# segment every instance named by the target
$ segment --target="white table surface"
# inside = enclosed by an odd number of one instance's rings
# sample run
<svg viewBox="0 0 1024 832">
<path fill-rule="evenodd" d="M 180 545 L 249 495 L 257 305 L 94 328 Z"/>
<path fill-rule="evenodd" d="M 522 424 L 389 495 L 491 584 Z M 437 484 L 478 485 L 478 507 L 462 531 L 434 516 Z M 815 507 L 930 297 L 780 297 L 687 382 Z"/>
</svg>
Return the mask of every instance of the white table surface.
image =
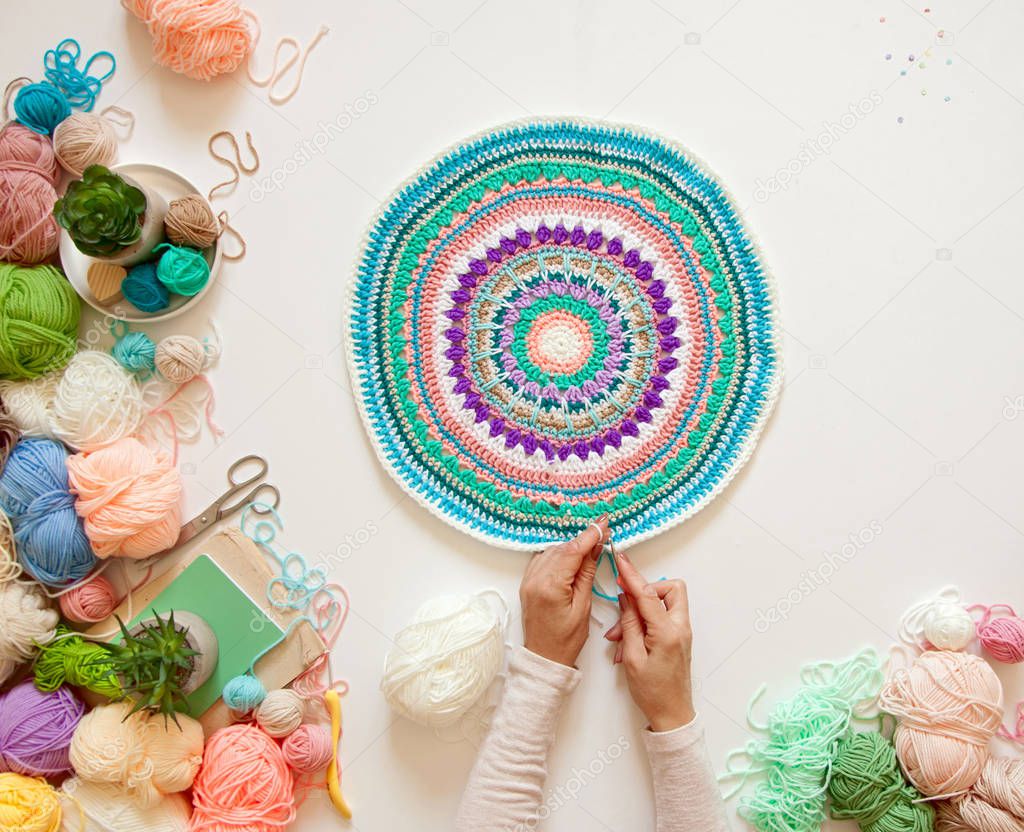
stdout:
<svg viewBox="0 0 1024 832">
<path fill-rule="evenodd" d="M 243 453 L 262 452 L 283 492 L 287 543 L 311 557 L 326 555 L 353 598 L 352 615 L 333 658 L 353 689 L 345 702 L 345 789 L 361 832 L 448 828 L 476 751 L 472 740 L 434 733 L 393 717 L 377 689 L 388 640 L 425 597 L 495 586 L 514 601 L 525 556 L 491 549 L 448 527 L 409 501 L 377 464 L 357 418 L 344 365 L 341 308 L 364 229 L 382 199 L 440 149 L 490 125 L 531 115 L 568 114 L 642 124 L 688 146 L 718 172 L 738 199 L 778 281 L 785 334 L 786 388 L 753 460 L 729 490 L 699 516 L 632 553 L 650 573 L 688 579 L 695 630 L 695 677 L 714 761 L 747 740 L 745 704 L 763 681 L 771 696 L 792 690 L 801 663 L 891 643 L 900 611 L 922 594 L 956 582 L 970 600 L 1024 602 L 1024 509 L 1020 476 L 1024 434 L 1024 278 L 1019 252 L 1024 209 L 1024 77 L 1018 52 L 1024 7 L 1008 0 L 923 1 L 706 0 L 567 3 L 393 0 L 252 4 L 263 19 L 262 73 L 271 41 L 284 33 L 306 40 L 325 22 L 331 31 L 312 54 L 300 94 L 278 108 L 239 74 L 204 85 L 152 65 L 147 34 L 114 0 L 36 0 L 6 9 L 2 76 L 41 75 L 42 53 L 72 34 L 87 52 L 110 48 L 120 63 L 101 100 L 133 110 L 138 126 L 121 159 L 168 164 L 207 186 L 223 177 L 205 146 L 215 129 L 251 130 L 262 159 L 261 171 L 222 201 L 250 246 L 244 262 L 226 265 L 206 303 L 151 334 L 206 333 L 213 318 L 224 336 L 225 353 L 213 376 L 224 442 L 203 441 L 182 450 L 189 514 L 222 490 L 226 466 Z M 650 780 L 637 734 L 642 724 L 596 627 L 579 663 L 587 675 L 563 716 L 548 785 L 562 785 L 622 736 L 627 752 L 554 813 L 547 829 L 651 830 Z M 800 582 L 863 529 L 873 537 L 821 587 L 806 592 Z M 344 827 L 319 793 L 303 805 L 295 832 Z M 793 592 L 788 618 L 758 632 L 757 616 Z M 768 196 L 757 189 L 788 163 L 796 173 L 786 190 Z M 1022 674 L 1001 668 L 1009 702 L 1024 693 Z M 305 142 L 326 144 L 301 164 L 288 161 Z M 842 130 L 841 117 L 864 98 L 868 109 Z M 280 186 L 258 195 L 258 181 L 276 174 Z M 338 116 L 346 129 L 316 138 Z M 837 123 L 828 153 L 816 143 Z"/>
</svg>

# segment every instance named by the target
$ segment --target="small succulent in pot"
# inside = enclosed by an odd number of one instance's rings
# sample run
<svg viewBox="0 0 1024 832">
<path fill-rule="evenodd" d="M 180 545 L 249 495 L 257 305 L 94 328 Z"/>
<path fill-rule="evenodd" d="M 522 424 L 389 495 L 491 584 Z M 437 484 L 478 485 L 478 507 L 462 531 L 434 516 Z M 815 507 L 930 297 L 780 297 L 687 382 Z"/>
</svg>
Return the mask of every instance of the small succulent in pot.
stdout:
<svg viewBox="0 0 1024 832">
<path fill-rule="evenodd" d="M 59 225 L 65 229 L 80 252 L 93 257 L 108 257 L 116 255 L 140 240 L 147 206 L 147 198 L 143 191 L 126 181 L 124 177 L 100 165 L 93 165 L 85 169 L 81 179 L 69 182 L 66 193 L 55 202 L 54 215 Z"/>
</svg>

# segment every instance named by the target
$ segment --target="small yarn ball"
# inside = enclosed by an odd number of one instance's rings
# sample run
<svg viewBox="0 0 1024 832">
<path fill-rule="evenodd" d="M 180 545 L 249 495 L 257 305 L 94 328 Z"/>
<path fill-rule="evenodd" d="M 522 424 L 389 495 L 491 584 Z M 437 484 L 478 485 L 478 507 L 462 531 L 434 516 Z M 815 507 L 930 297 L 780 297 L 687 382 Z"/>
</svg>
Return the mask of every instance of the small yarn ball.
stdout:
<svg viewBox="0 0 1024 832">
<path fill-rule="evenodd" d="M 165 243 L 156 247 L 154 251 L 163 250 L 157 265 L 157 278 L 170 292 L 185 296 L 195 296 L 206 286 L 210 276 L 209 266 L 204 255 L 196 249 L 180 246 L 175 246 Z"/>
<path fill-rule="evenodd" d="M 14 100 L 14 111 L 18 121 L 34 132 L 47 135 L 52 134 L 55 128 L 71 114 L 71 107 L 63 93 L 54 85 L 44 82 L 27 85 L 19 89 Z"/>
<path fill-rule="evenodd" d="M 899 721 L 894 738 L 897 754 L 905 774 L 921 793 L 929 797 L 961 794 L 974 785 L 989 757 L 988 744 L 1001 724 L 1003 700 L 1002 684 L 986 661 L 974 655 L 949 651 L 927 651 L 919 656 L 910 667 L 895 672 L 879 694 L 879 708 L 897 717 Z"/>
<path fill-rule="evenodd" d="M 59 596 L 59 605 L 62 616 L 69 621 L 80 624 L 94 624 L 105 620 L 112 614 L 118 603 L 118 596 L 112 584 L 101 574 Z"/>
<path fill-rule="evenodd" d="M 298 774 L 311 774 L 326 769 L 334 758 L 334 747 L 329 731 L 324 727 L 319 725 L 305 724 L 300 726 L 286 738 L 282 744 L 282 753 L 288 765 Z"/>
<path fill-rule="evenodd" d="M 977 634 L 984 649 L 998 661 L 1011 664 L 1024 662 L 1024 621 L 1010 609 L 1008 615 L 1000 616 L 987 615 L 977 626 Z"/>
<path fill-rule="evenodd" d="M 55 187 L 60 175 L 60 168 L 52 144 L 47 137 L 31 130 L 21 124 L 12 121 L 7 123 L 0 131 L 0 165 L 7 163 L 15 163 L 12 167 L 37 172 Z"/>
<path fill-rule="evenodd" d="M 296 816 L 293 776 L 277 743 L 260 729 L 250 724 L 237 724 L 216 731 L 207 742 L 200 771 L 193 785 L 193 811 L 190 832 L 226 832 L 233 829 L 239 832 L 278 832 L 292 822 Z"/>
<path fill-rule="evenodd" d="M 197 249 L 206 249 L 214 243 L 220 234 L 220 225 L 208 202 L 198 194 L 190 194 L 184 197 L 171 201 L 164 220 L 166 233 L 171 242 L 180 246 L 187 246 Z"/>
<path fill-rule="evenodd" d="M 58 269 L 47 265 L 24 267 L 0 262 L 0 379 L 18 380 L 34 378 L 64 367 L 77 350 L 76 338 L 81 308 L 80 301 L 70 284 Z"/>
<path fill-rule="evenodd" d="M 21 435 L 30 436 L 52 436 L 52 406 L 60 376 L 60 371 L 33 379 L 21 381 L 0 381 L 0 399 L 7 414 Z"/>
<path fill-rule="evenodd" d="M 473 705 L 488 688 L 501 667 L 504 656 L 504 620 L 482 594 L 468 597 L 443 596 L 424 603 L 417 611 L 412 622 L 394 637 L 395 647 L 387 654 L 381 689 L 392 708 L 400 714 L 428 727 L 442 727 L 452 724 Z"/>
<path fill-rule="evenodd" d="M 938 603 L 933 606 L 924 623 L 924 636 L 936 649 L 958 651 L 963 650 L 969 645 L 975 634 L 975 624 L 970 614 L 962 605 L 951 603 Z"/>
<path fill-rule="evenodd" d="M 31 681 L 24 681 L 0 696 L 0 769 L 30 776 L 55 777 L 70 770 L 68 754 L 73 732 L 85 712 L 85 705 L 66 687 L 51 693 L 45 693 L 37 689 Z"/>
<path fill-rule="evenodd" d="M 180 474 L 169 456 L 158 450 L 151 449 L 133 437 L 125 437 L 109 446 L 93 452 L 76 454 L 66 461 L 71 491 L 78 496 L 74 507 L 84 522 L 84 530 L 99 558 L 120 557 L 143 559 L 173 546 L 180 535 L 182 486 Z"/>
<path fill-rule="evenodd" d="M 131 13 L 145 23 L 151 37 L 155 62 L 193 79 L 208 81 L 219 75 L 232 72 L 244 62 L 253 49 L 254 37 L 245 16 L 245 11 L 236 0 L 122 0 L 122 4 Z"/>
<path fill-rule="evenodd" d="M 59 442 L 41 438 L 24 438 L 15 445 L 0 477 L 0 507 L 11 519 L 21 563 L 34 578 L 47 585 L 58 586 L 73 583 L 85 577 L 95 565 L 96 560 L 74 506 L 74 496 L 70 493 L 66 462 L 67 452 Z"/>
<path fill-rule="evenodd" d="M 121 697 L 123 692 L 109 653 L 103 644 L 87 641 L 61 622 L 57 628 L 55 636 L 51 642 L 42 646 L 33 664 L 33 674 L 36 687 L 41 691 L 50 692 L 60 689 L 65 684 L 95 692 L 109 699 Z"/>
<path fill-rule="evenodd" d="M 301 696 L 292 690 L 286 688 L 269 691 L 256 711 L 256 721 L 266 734 L 275 738 L 280 738 L 288 736 L 300 726 L 305 714 L 305 702 Z"/>
<path fill-rule="evenodd" d="M 136 432 L 145 416 L 145 407 L 140 386 L 132 374 L 128 372 L 109 354 L 96 350 L 86 350 L 75 355 L 68 364 L 57 386 L 53 406 L 53 434 L 72 448 L 87 451 L 102 448 Z"/>
<path fill-rule="evenodd" d="M 31 169 L 24 169 L 23 163 L 10 161 L 0 163 L 0 259 L 27 264 L 37 264 L 51 257 L 58 250 L 59 232 L 52 210 L 57 197 L 52 181 Z"/>
<path fill-rule="evenodd" d="M 174 335 L 165 338 L 159 342 L 156 348 L 154 363 L 157 371 L 169 381 L 180 385 L 186 383 L 203 371 L 206 363 L 206 352 L 202 344 L 195 338 L 185 335 Z"/>
<path fill-rule="evenodd" d="M 155 367 L 156 345 L 148 335 L 142 332 L 128 332 L 116 341 L 111 351 L 112 356 L 126 369 L 132 372 L 152 371 Z"/>
<path fill-rule="evenodd" d="M 63 808 L 64 818 L 63 832 L 187 832 L 191 806 L 184 796 L 178 793 L 166 795 L 149 809 L 139 806 L 116 787 L 108 784 L 93 783 L 74 777 L 62 784 L 59 794 Z M 83 815 L 85 822 L 84 829 L 79 822 Z"/>
<path fill-rule="evenodd" d="M 8 581 L 0 584 L 0 684 L 4 683 L 19 665 L 30 661 L 39 650 L 38 645 L 48 643 L 54 638 L 59 618 L 58 614 L 40 587 L 27 583 Z"/>
<path fill-rule="evenodd" d="M 121 284 L 121 291 L 125 298 L 140 311 L 151 313 L 158 312 L 168 307 L 170 298 L 166 288 L 157 276 L 157 264 L 153 262 L 145 262 L 132 267 Z"/>
<path fill-rule="evenodd" d="M 60 165 L 71 174 L 80 177 L 86 168 L 92 165 L 99 165 L 109 168 L 116 160 L 118 152 L 118 139 L 110 120 L 88 112 L 78 112 L 72 114 L 59 123 L 53 133 L 53 152 Z"/>
<path fill-rule="evenodd" d="M 62 811 L 56 790 L 41 778 L 33 778 L 10 772 L 0 773 L 0 828 L 6 832 L 57 832 L 61 827 Z"/>
<path fill-rule="evenodd" d="M 158 714 L 150 714 L 143 711 L 131 713 L 132 703 L 125 701 L 96 707 L 82 718 L 75 731 L 70 748 L 70 761 L 78 777 L 86 781 L 116 786 L 143 808 L 155 807 L 165 795 L 184 791 L 191 786 L 202 761 L 203 749 L 203 729 L 197 721 L 183 714 L 176 714 L 177 723 Z M 110 749 L 117 749 L 119 753 L 111 754 Z"/>
<path fill-rule="evenodd" d="M 259 679 L 250 674 L 244 674 L 230 679 L 225 685 L 222 692 L 222 697 L 226 705 L 233 711 L 240 714 L 246 714 L 254 710 L 263 702 L 268 694 Z"/>
</svg>

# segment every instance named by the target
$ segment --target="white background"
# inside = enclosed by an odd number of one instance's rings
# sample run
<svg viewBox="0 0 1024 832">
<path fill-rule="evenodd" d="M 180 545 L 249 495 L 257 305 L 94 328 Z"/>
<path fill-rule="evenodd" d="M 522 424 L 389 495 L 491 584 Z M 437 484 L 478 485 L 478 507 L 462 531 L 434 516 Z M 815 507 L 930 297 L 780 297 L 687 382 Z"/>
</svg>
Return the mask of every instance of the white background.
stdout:
<svg viewBox="0 0 1024 832">
<path fill-rule="evenodd" d="M 758 685 L 769 682 L 769 701 L 793 688 L 801 663 L 892 643 L 899 614 L 912 601 L 953 581 L 969 600 L 1024 602 L 1020 466 L 1024 437 L 1024 282 L 1019 253 L 1024 212 L 1024 82 L 1019 55 L 1024 6 L 1004 0 L 908 1 L 737 0 L 598 2 L 368 0 L 363 3 L 253 1 L 267 35 L 258 52 L 264 72 L 272 39 L 286 33 L 307 40 L 325 22 L 331 31 L 311 55 L 300 95 L 278 108 L 240 74 L 203 85 L 152 65 L 147 34 L 115 1 L 5 3 L 3 76 L 40 75 L 43 51 L 72 34 L 88 53 L 110 48 L 120 63 L 100 102 L 132 109 L 139 122 L 121 160 L 166 163 L 207 187 L 223 177 L 205 145 L 214 130 L 251 131 L 262 159 L 261 171 L 222 201 L 250 244 L 246 260 L 225 266 L 209 299 L 185 317 L 150 332 L 206 334 L 213 318 L 224 334 L 225 356 L 213 375 L 224 442 L 203 441 L 183 451 L 189 517 L 223 489 L 226 465 L 243 453 L 261 452 L 283 492 L 287 544 L 311 556 L 334 554 L 333 574 L 351 590 L 354 610 L 333 658 L 353 689 L 345 702 L 344 787 L 361 831 L 448 829 L 476 750 L 472 741 L 434 733 L 393 717 L 376 687 L 389 638 L 428 596 L 495 586 L 514 602 L 525 556 L 491 549 L 455 531 L 407 500 L 370 453 L 349 392 L 342 345 L 342 301 L 364 229 L 383 199 L 437 151 L 493 124 L 529 115 L 572 114 L 645 125 L 687 146 L 716 170 L 736 195 L 778 281 L 785 334 L 786 388 L 753 460 L 729 490 L 697 518 L 634 551 L 634 559 L 652 575 L 682 576 L 689 582 L 695 633 L 695 675 L 714 764 L 747 739 L 745 704 Z M 548 829 L 643 830 L 653 828 L 649 777 L 637 734 L 642 725 L 597 628 L 579 662 L 586 676 L 563 716 L 548 785 L 562 784 L 622 736 L 630 750 L 551 819 Z M 759 203 L 754 191 L 872 91 L 881 97 L 829 150 L 792 163 L 797 174 L 786 189 Z M 801 592 L 802 576 L 874 522 L 883 530 L 819 589 Z M 339 822 L 319 793 L 301 808 L 297 832 L 338 827 Z M 346 127 L 307 163 L 285 162 L 338 116 Z M 757 633 L 756 616 L 792 592 L 797 600 L 785 621 Z M 256 202 L 253 183 L 276 172 L 281 186 Z M 1011 701 L 1024 691 L 1020 674 L 1001 671 Z"/>
</svg>

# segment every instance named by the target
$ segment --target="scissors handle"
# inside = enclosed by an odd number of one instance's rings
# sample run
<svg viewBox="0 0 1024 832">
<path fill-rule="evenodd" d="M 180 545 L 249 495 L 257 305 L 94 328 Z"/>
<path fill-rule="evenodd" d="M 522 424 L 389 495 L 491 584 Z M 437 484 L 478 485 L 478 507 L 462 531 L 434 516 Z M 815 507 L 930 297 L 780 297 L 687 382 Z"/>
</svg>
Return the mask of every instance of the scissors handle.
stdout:
<svg viewBox="0 0 1024 832">
<path fill-rule="evenodd" d="M 230 466 L 227 472 L 227 477 L 232 489 L 227 493 L 231 494 L 244 487 L 255 483 L 267 475 L 269 469 L 269 465 L 266 459 L 256 454 L 249 454 L 238 459 Z M 246 479 L 237 479 L 239 469 L 255 463 L 254 473 Z"/>
<path fill-rule="evenodd" d="M 261 483 L 247 493 L 231 502 L 231 500 L 238 492 L 242 486 L 237 487 L 225 495 L 222 502 L 218 506 L 215 518 L 219 520 L 238 511 L 249 503 L 258 503 L 267 507 L 254 506 L 254 511 L 259 514 L 265 514 L 279 506 L 280 500 L 280 493 L 277 487 L 268 483 Z"/>
</svg>

